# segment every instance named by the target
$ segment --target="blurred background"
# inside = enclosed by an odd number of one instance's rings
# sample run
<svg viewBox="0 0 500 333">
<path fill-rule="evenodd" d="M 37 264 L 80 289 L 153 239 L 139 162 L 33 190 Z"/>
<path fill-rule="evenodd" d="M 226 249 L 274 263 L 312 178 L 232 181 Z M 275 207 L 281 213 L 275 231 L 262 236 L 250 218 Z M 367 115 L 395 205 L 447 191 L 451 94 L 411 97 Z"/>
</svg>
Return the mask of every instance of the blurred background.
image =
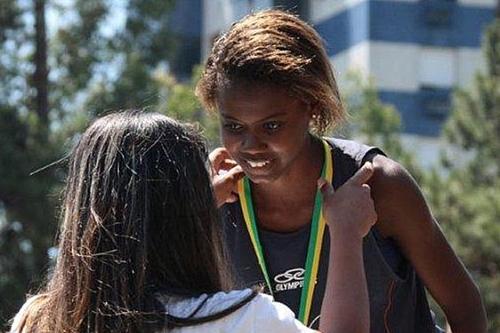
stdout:
<svg viewBox="0 0 500 333">
<path fill-rule="evenodd" d="M 26 294 L 39 288 L 57 255 L 57 249 L 53 247 L 56 236 L 61 191 L 65 175 L 65 158 L 82 130 L 99 114 L 127 108 L 142 108 L 197 123 L 212 147 L 218 145 L 217 119 L 202 110 L 193 93 L 202 63 L 210 50 L 213 40 L 234 21 L 255 10 L 277 7 L 295 12 L 315 27 L 325 41 L 350 117 L 348 123 L 336 129 L 333 134 L 381 146 L 389 156 L 401 162 L 417 179 L 446 235 L 480 287 L 489 317 L 489 332 L 500 332 L 500 3 L 496 0 L 123 0 L 0 0 L 0 330 L 7 328 L 7 322 L 24 302 Z M 443 315 L 436 309 L 438 320 Z"/>
</svg>

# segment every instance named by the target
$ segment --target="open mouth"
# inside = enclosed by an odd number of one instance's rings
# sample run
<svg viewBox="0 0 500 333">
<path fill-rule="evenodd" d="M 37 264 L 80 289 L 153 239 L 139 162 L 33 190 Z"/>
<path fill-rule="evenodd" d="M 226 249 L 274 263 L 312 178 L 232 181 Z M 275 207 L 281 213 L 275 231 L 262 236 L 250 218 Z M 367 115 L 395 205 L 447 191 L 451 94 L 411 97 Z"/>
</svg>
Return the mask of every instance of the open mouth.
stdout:
<svg viewBox="0 0 500 333">
<path fill-rule="evenodd" d="M 256 170 L 263 169 L 269 165 L 270 162 L 271 164 L 271 160 L 268 159 L 264 160 L 265 159 L 254 160 L 244 159 L 245 162 L 251 169 Z"/>
<path fill-rule="evenodd" d="M 260 160 L 258 161 L 246 160 L 247 164 L 252 168 L 262 168 L 269 164 L 270 162 L 270 160 Z"/>
</svg>

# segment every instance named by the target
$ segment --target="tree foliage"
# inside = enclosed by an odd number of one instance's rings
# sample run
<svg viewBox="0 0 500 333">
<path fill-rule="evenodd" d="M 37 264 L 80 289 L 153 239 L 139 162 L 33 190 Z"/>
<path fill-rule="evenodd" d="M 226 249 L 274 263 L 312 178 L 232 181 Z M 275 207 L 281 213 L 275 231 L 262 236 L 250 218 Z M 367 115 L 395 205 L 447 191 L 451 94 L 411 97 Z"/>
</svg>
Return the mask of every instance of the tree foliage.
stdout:
<svg viewBox="0 0 500 333">
<path fill-rule="evenodd" d="M 43 268 L 47 265 L 47 249 L 51 244 L 55 230 L 54 219 L 55 212 L 54 208 L 58 175 L 52 170 L 29 176 L 34 170 L 53 161 L 60 153 L 60 144 L 48 131 L 47 109 L 40 113 L 40 104 L 33 101 L 40 96 L 40 88 L 33 81 L 34 74 L 43 66 L 44 59 L 35 59 L 36 46 L 43 42 L 43 37 L 37 44 L 33 39 L 37 36 L 22 18 L 30 8 L 21 7 L 17 1 L 4 1 L 0 13 L 6 20 L 1 20 L 0 39 L 0 80 L 2 89 L 0 89 L 0 176 L 0 292 L 2 300 L 0 308 L 0 324 L 9 317 L 23 299 L 23 295 L 30 283 L 37 281 Z"/>
<path fill-rule="evenodd" d="M 199 101 L 194 93 L 195 86 L 201 75 L 202 68 L 198 66 L 194 68 L 190 82 L 186 83 L 178 83 L 175 78 L 165 73 L 158 72 L 156 76 L 156 82 L 161 86 L 161 100 L 157 107 L 157 111 L 168 115 L 182 121 L 190 122 L 194 122 L 202 132 L 210 147 L 215 148 L 219 143 L 219 136 L 217 115 L 213 114 L 208 114 L 203 110 Z"/>
<path fill-rule="evenodd" d="M 49 265 L 49 249 L 53 242 L 57 224 L 57 205 L 64 172 L 59 163 L 47 168 L 41 168 L 64 158 L 74 137 L 97 115 L 114 110 L 129 108 L 142 108 L 161 112 L 182 120 L 198 122 L 212 146 L 218 144 L 217 120 L 203 112 L 193 92 L 200 70 L 195 68 L 190 82 L 180 82 L 169 74 L 169 60 L 179 42 L 171 32 L 169 13 L 175 5 L 174 0 L 130 0 L 122 2 L 111 0 L 22 0 L 1 0 L 0 12 L 0 300 L 0 329 L 23 302 L 26 293 L 37 288 Z M 500 25 L 498 21 L 487 31 L 484 43 L 486 71 L 477 75 L 473 89 L 456 91 L 452 115 L 445 129 L 447 141 L 468 153 L 445 158 L 442 172 L 420 169 L 400 140 L 400 120 L 396 109 L 381 102 L 373 85 L 354 77 L 345 99 L 352 117 L 352 125 L 344 129 L 345 133 L 382 148 L 392 158 L 402 163 L 421 183 L 448 238 L 480 286 L 489 315 L 491 332 L 500 331 L 500 228 L 497 220 L 500 215 L 500 144 L 497 137 L 500 132 L 500 95 L 499 91 L 500 55 Z M 59 15 L 61 21 L 47 37 L 48 102 L 47 119 L 41 119 L 36 107 L 37 86 L 40 82 L 33 77 L 37 69 L 36 52 L 35 5 L 42 2 L 45 8 Z M 119 4 L 124 16 L 123 25 L 114 21 Z M 103 28 L 113 21 L 111 30 Z"/>
<path fill-rule="evenodd" d="M 165 86 L 157 76 L 158 72 L 167 75 L 169 55 L 175 46 L 168 30 L 170 12 L 175 2 L 170 0 L 131 0 L 124 2 L 109 0 L 74 0 L 70 1 L 50 0 L 3 0 L 0 9 L 0 146 L 0 280 L 0 331 L 24 301 L 26 293 L 38 288 L 50 265 L 49 249 L 53 244 L 57 226 L 57 204 L 64 177 L 64 157 L 72 144 L 72 139 L 98 114 L 112 110 L 147 107 L 167 113 L 161 95 L 167 95 L 167 108 L 187 108 L 186 103 L 175 106 L 173 101 L 196 100 L 187 91 L 192 84 L 182 85 L 178 83 Z M 45 118 L 35 102 L 40 91 L 47 93 Z M 56 25 L 47 26 L 42 19 L 51 12 L 60 18 Z M 125 18 L 123 25 L 114 20 L 118 5 Z M 200 112 L 195 104 L 191 108 L 192 114 Z M 191 116 L 187 112 L 185 120 Z"/>
<path fill-rule="evenodd" d="M 500 132 L 500 18 L 487 29 L 483 42 L 483 51 L 486 62 L 486 70 L 477 74 L 472 88 L 457 90 L 454 96 L 453 110 L 445 128 L 445 136 L 449 144 L 460 147 L 462 153 L 445 156 L 443 165 L 448 171 L 447 176 L 440 177 L 435 173 L 430 177 L 427 186 L 435 212 L 453 246 L 471 272 L 481 290 L 489 319 L 489 332 L 500 332 L 500 246 L 500 174 L 500 143 L 498 139 Z"/>
<path fill-rule="evenodd" d="M 401 120 L 399 114 L 394 106 L 382 102 L 379 97 L 376 87 L 371 80 L 365 80 L 358 72 L 350 72 L 347 76 L 344 99 L 349 115 L 349 123 L 340 131 L 347 135 L 357 138 L 362 142 L 383 149 L 387 156 L 405 166 L 418 181 L 422 178 L 422 171 L 420 166 L 416 162 L 414 156 L 405 149 L 401 141 Z"/>
</svg>

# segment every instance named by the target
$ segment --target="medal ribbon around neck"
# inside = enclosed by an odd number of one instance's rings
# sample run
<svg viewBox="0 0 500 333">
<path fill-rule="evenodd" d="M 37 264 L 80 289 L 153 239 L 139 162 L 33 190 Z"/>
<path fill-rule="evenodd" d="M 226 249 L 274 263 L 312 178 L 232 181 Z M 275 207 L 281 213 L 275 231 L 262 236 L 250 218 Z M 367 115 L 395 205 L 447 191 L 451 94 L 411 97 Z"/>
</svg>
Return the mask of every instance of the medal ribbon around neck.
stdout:
<svg viewBox="0 0 500 333">
<path fill-rule="evenodd" d="M 301 294 L 300 305 L 298 319 L 307 326 L 308 324 L 314 291 L 316 283 L 324 232 L 326 223 L 322 211 L 322 198 L 318 189 L 315 196 L 314 208 L 306 260 L 305 267 L 304 281 Z M 249 179 L 246 176 L 238 182 L 238 190 L 239 198 L 246 226 L 259 264 L 267 285 L 269 292 L 273 295 L 272 285 L 268 273 L 261 244 L 259 238 L 255 214 L 252 201 L 250 183 Z M 322 140 L 324 151 L 324 162 L 321 173 L 321 177 L 331 183 L 333 179 L 333 160 L 330 151 L 330 147 L 326 141 Z"/>
</svg>

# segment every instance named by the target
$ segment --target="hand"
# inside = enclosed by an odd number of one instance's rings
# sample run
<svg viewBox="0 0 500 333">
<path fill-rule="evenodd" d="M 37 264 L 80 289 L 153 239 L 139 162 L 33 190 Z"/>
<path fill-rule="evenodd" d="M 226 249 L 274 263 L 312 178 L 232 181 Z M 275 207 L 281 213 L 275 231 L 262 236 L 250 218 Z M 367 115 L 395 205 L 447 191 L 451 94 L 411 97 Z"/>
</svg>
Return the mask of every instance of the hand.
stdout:
<svg viewBox="0 0 500 333">
<path fill-rule="evenodd" d="M 237 183 L 244 175 L 242 168 L 235 161 L 230 158 L 229 154 L 225 148 L 217 148 L 210 153 L 209 158 L 211 165 L 211 179 L 216 199 L 217 208 L 226 203 L 234 202 L 238 200 L 237 189 Z"/>
<path fill-rule="evenodd" d="M 374 171 L 371 163 L 367 162 L 348 180 L 335 192 L 331 184 L 322 179 L 318 179 L 318 185 L 323 197 L 323 212 L 326 222 L 330 227 L 330 232 L 349 235 L 362 238 L 367 235 L 371 227 L 375 224 L 377 217 L 373 201 L 370 194 L 370 187 L 366 183 L 372 176 Z"/>
</svg>

